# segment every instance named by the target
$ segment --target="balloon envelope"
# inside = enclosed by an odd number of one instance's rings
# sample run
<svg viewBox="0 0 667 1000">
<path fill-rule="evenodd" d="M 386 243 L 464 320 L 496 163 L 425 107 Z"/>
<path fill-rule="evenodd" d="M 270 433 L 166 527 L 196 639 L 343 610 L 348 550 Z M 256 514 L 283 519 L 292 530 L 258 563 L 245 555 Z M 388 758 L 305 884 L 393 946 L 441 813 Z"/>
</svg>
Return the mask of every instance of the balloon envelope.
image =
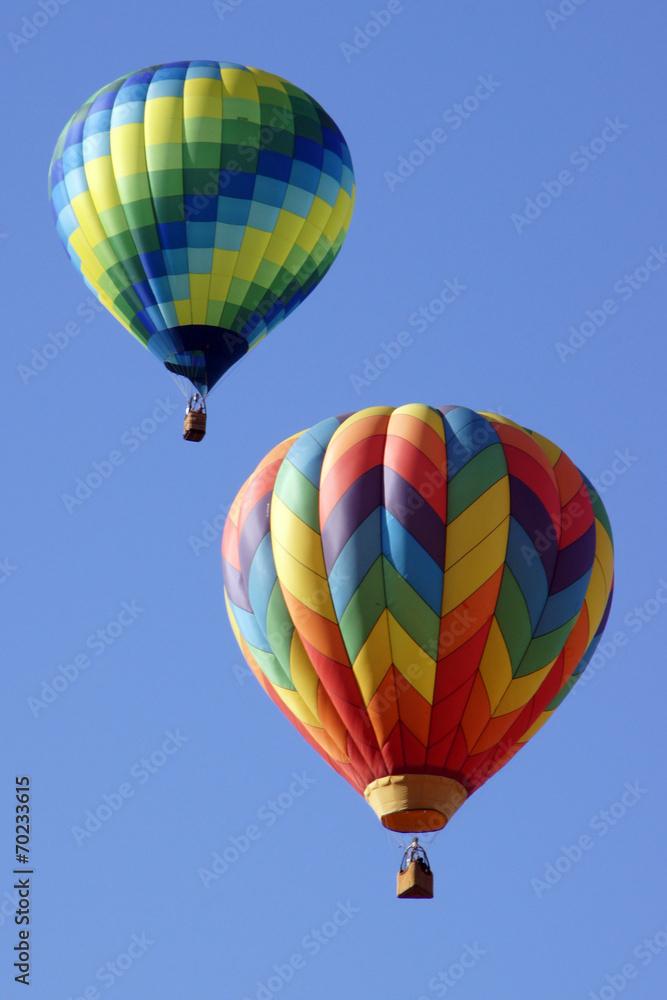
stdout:
<svg viewBox="0 0 667 1000">
<path fill-rule="evenodd" d="M 609 612 L 613 579 L 612 533 L 603 505 L 586 478 L 556 445 L 502 417 L 458 407 L 375 407 L 324 421 L 274 447 L 242 487 L 229 514 L 223 537 L 224 584 L 231 623 L 247 662 L 269 695 L 321 755 L 366 798 L 389 829 L 417 832 L 441 827 L 464 800 L 510 759 L 542 725 L 574 685 L 595 650 Z"/>
<path fill-rule="evenodd" d="M 338 253 L 351 219 L 354 197 L 354 179 L 349 149 L 338 127 L 314 99 L 276 75 L 230 63 L 191 61 L 154 66 L 122 77 L 93 95 L 72 117 L 59 137 L 50 167 L 49 190 L 58 232 L 73 262 L 97 296 L 128 330 L 172 371 L 190 379 L 202 394 L 299 304 L 321 280 Z"/>
</svg>

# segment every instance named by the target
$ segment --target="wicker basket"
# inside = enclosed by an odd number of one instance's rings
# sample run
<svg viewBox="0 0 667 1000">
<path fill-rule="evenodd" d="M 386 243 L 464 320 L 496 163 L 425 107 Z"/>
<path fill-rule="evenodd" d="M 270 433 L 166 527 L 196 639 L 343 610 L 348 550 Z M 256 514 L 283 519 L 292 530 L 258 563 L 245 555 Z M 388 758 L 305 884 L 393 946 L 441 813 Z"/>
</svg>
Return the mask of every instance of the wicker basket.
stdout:
<svg viewBox="0 0 667 1000">
<path fill-rule="evenodd" d="M 186 414 L 183 432 L 183 436 L 186 441 L 201 441 L 205 435 L 206 429 L 206 413 L 201 411 L 193 411 Z"/>
<path fill-rule="evenodd" d="M 433 874 L 430 868 L 420 859 L 414 859 L 405 870 L 399 871 L 397 878 L 397 898 L 433 898 Z"/>
</svg>

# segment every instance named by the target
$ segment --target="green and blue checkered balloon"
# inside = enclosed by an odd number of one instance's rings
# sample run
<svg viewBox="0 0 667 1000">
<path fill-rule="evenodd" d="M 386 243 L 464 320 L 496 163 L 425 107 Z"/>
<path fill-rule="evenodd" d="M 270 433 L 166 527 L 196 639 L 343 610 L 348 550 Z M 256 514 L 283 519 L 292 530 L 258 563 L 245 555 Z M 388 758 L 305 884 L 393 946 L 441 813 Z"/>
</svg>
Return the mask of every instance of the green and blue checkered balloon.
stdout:
<svg viewBox="0 0 667 1000">
<path fill-rule="evenodd" d="M 124 76 L 98 91 L 73 115 L 59 137 L 50 167 L 49 190 L 58 230 L 68 254 L 90 288 L 123 325 L 171 371 L 189 378 L 204 397 L 225 372 L 302 302 L 323 277 L 339 252 L 353 212 L 355 185 L 349 149 L 338 127 L 314 99 L 279 76 L 231 63 L 192 61 L 167 63 Z"/>
</svg>

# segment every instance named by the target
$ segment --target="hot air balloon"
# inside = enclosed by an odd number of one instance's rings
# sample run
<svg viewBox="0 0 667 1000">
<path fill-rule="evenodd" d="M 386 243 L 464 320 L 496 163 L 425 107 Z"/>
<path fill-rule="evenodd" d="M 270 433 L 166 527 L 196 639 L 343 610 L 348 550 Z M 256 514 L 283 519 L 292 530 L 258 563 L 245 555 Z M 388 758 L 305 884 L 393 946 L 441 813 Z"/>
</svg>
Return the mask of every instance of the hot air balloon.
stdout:
<svg viewBox="0 0 667 1000">
<path fill-rule="evenodd" d="M 536 733 L 575 684 L 595 650 L 609 613 L 613 581 L 612 536 L 605 509 L 588 480 L 554 443 L 504 417 L 457 406 L 374 407 L 329 419 L 282 442 L 266 456 L 237 494 L 222 535 L 224 584 L 230 622 L 247 662 L 264 689 L 302 735 L 366 799 L 387 829 L 418 835 L 444 827 L 455 811 Z M 418 839 L 412 842 L 412 865 L 420 863 Z"/>
<path fill-rule="evenodd" d="M 352 215 L 355 186 L 349 149 L 339 128 L 313 98 L 277 75 L 231 63 L 194 61 L 166 63 L 123 76 L 94 94 L 69 120 L 57 143 L 49 171 L 49 191 L 59 234 L 71 259 L 91 289 L 120 322 L 172 372 L 194 385 L 186 426 L 188 439 L 200 440 L 205 429 L 205 397 L 225 372 L 300 304 L 325 275 L 340 249 Z"/>
</svg>

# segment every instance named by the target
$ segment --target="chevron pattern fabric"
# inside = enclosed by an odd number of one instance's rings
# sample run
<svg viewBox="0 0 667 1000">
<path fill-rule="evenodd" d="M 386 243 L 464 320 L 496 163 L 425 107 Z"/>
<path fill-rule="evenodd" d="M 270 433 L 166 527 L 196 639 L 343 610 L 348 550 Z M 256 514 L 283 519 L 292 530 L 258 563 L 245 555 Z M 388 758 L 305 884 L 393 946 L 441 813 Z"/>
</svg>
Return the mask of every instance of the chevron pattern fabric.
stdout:
<svg viewBox="0 0 667 1000">
<path fill-rule="evenodd" d="M 454 778 L 471 794 L 496 772 L 543 724 L 577 680 L 595 650 L 609 612 L 613 583 L 612 535 L 606 512 L 586 478 L 555 444 L 501 416 L 456 406 L 437 408 L 414 404 L 397 408 L 375 407 L 327 420 L 275 447 L 241 488 L 227 520 L 223 538 L 223 571 L 229 618 L 242 651 L 259 682 L 305 738 L 359 791 L 386 775 L 428 774 Z"/>
</svg>

